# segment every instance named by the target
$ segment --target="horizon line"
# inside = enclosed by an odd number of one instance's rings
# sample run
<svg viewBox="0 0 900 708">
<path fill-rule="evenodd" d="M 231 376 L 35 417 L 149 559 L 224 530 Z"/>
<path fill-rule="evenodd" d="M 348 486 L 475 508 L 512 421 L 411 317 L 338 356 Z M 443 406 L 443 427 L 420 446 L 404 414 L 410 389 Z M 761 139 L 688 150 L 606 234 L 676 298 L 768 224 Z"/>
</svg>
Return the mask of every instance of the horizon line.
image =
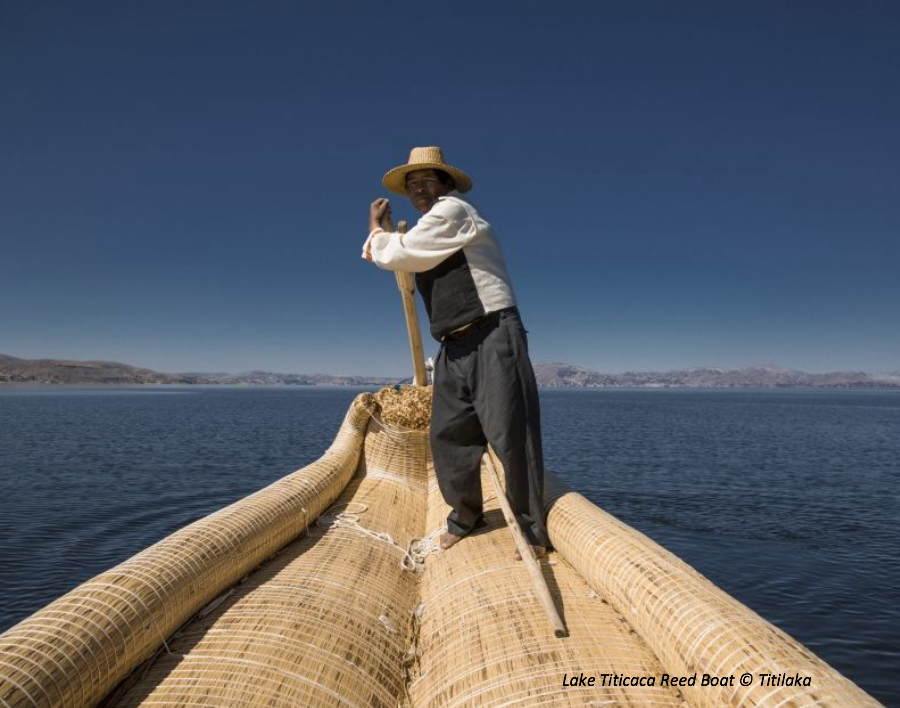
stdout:
<svg viewBox="0 0 900 708">
<path fill-rule="evenodd" d="M 533 366 L 552 365 L 570 367 L 591 373 L 613 376 L 629 374 L 660 374 L 704 370 L 737 371 L 753 369 L 773 370 L 819 376 L 833 374 L 895 375 L 900 375 L 900 367 L 894 370 L 868 371 L 860 369 L 836 369 L 819 372 L 813 372 L 772 363 L 757 363 L 739 366 L 729 365 L 693 365 L 676 368 L 628 369 L 619 372 L 605 371 L 567 362 L 557 361 L 533 361 Z M 151 371 L 169 375 L 217 375 L 240 376 L 251 374 L 268 374 L 288 376 L 323 376 L 380 378 L 387 379 L 408 378 L 412 375 L 309 372 L 279 371 L 272 369 L 254 368 L 237 371 L 189 370 L 176 371 L 159 369 L 106 359 L 78 359 L 43 357 L 34 358 L 20 357 L 0 352 L 0 356 L 32 362 L 38 361 L 112 364 Z"/>
</svg>

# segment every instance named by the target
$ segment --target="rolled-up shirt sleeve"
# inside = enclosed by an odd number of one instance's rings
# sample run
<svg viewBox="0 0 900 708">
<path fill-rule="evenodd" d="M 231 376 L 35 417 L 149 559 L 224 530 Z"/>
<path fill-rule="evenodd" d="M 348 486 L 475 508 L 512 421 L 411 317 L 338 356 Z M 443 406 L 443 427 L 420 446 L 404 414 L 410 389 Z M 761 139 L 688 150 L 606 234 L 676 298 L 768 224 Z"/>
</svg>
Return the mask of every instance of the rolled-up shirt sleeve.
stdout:
<svg viewBox="0 0 900 708">
<path fill-rule="evenodd" d="M 451 199 L 442 199 L 421 217 L 415 227 L 404 234 L 377 229 L 371 233 L 366 243 L 370 248 L 373 262 L 382 269 L 412 272 L 423 272 L 431 269 L 470 243 L 477 236 L 477 227 L 465 208 Z"/>
</svg>

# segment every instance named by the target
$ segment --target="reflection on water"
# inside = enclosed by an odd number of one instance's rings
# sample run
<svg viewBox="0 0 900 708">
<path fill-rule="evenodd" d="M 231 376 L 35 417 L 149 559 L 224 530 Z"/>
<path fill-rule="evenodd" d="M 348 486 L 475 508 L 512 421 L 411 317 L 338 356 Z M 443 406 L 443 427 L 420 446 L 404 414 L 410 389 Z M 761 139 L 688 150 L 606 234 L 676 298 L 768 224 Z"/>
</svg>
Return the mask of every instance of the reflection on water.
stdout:
<svg viewBox="0 0 900 708">
<path fill-rule="evenodd" d="M 900 536 L 896 527 L 900 478 L 900 392 L 738 391 L 543 391 L 541 397 L 547 466 L 596 503 L 660 542 L 731 594 L 798 639 L 882 701 L 900 705 L 900 683 L 894 676 L 900 657 L 896 628 L 900 625 Z M 0 630 L 5 629 L 84 580 L 116 564 L 177 529 L 268 484 L 319 457 L 329 445 L 357 389 L 189 387 L 0 387 Z"/>
</svg>

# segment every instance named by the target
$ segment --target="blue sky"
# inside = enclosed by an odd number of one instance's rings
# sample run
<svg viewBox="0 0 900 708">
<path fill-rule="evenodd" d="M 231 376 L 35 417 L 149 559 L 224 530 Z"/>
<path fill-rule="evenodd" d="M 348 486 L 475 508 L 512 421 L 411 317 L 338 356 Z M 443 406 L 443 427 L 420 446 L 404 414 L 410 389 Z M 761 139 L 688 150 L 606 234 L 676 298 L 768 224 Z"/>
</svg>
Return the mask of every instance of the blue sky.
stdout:
<svg viewBox="0 0 900 708">
<path fill-rule="evenodd" d="M 416 145 L 442 145 L 449 160 L 474 177 L 473 201 L 492 223 L 507 256 L 535 361 L 564 361 L 608 372 L 768 362 L 808 370 L 900 370 L 900 6 L 887 2 L 445 2 L 54 2 L 5 0 L 0 6 L 0 352 L 17 356 L 108 359 L 169 371 L 273 371 L 407 375 L 410 368 L 401 309 L 393 276 L 359 259 L 370 200 L 385 195 L 379 179 Z M 394 215 L 415 220 L 409 205 L 394 198 Z"/>
</svg>

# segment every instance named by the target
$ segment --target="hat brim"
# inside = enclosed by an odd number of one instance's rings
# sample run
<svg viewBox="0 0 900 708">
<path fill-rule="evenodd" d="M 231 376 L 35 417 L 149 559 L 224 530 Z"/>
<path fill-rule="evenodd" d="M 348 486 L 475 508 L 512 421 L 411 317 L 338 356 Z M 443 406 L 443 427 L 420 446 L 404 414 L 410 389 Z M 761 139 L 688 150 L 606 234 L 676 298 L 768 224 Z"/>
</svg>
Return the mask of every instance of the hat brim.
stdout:
<svg viewBox="0 0 900 708">
<path fill-rule="evenodd" d="M 445 172 L 453 177 L 458 192 L 464 193 L 469 191 L 472 187 L 472 181 L 470 177 L 460 170 L 443 163 L 427 163 L 407 164 L 394 168 L 384 175 L 382 182 L 385 188 L 396 194 L 407 196 L 405 185 L 405 178 L 409 172 L 426 169 L 433 169 Z"/>
</svg>

